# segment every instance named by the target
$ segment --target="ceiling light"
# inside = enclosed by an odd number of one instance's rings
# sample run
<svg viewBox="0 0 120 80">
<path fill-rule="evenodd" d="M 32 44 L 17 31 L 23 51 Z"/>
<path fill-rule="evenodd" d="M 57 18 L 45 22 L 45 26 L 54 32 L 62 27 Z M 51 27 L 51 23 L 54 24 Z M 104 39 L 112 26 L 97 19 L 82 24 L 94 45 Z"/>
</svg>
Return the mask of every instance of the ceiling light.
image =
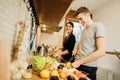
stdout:
<svg viewBox="0 0 120 80">
<path fill-rule="evenodd" d="M 46 27 L 44 27 L 41 29 L 45 31 L 46 29 Z"/>
<path fill-rule="evenodd" d="M 46 28 L 46 24 L 43 24 L 42 27 Z"/>
</svg>

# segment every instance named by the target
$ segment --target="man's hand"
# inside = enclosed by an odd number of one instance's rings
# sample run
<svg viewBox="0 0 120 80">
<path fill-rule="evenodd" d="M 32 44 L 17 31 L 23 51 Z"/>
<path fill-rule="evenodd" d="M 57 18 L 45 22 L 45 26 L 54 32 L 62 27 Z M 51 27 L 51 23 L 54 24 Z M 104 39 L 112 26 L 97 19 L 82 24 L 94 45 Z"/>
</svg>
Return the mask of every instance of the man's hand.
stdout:
<svg viewBox="0 0 120 80">
<path fill-rule="evenodd" d="M 77 49 L 75 47 L 73 51 L 72 50 L 72 55 L 74 55 L 74 57 L 77 53 Z"/>
<path fill-rule="evenodd" d="M 82 63 L 81 64 L 80 60 L 76 60 L 76 61 L 72 63 L 72 65 L 74 68 L 78 68 Z"/>
</svg>

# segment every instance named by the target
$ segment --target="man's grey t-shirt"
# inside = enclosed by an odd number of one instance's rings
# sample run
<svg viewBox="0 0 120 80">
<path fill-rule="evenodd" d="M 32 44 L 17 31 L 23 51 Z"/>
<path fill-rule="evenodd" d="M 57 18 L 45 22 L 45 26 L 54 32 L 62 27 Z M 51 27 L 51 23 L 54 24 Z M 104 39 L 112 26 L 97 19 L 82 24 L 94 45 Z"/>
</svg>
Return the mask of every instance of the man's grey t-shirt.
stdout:
<svg viewBox="0 0 120 80">
<path fill-rule="evenodd" d="M 96 38 L 101 37 L 105 37 L 105 31 L 104 26 L 100 23 L 95 22 L 95 23 L 88 27 L 87 27 L 83 30 L 80 42 L 80 46 L 79 51 L 77 54 L 76 58 L 78 59 L 88 55 L 95 51 L 96 49 L 96 41 L 95 43 Z M 97 65 L 97 61 L 96 60 L 85 64 L 84 65 L 96 67 Z"/>
</svg>

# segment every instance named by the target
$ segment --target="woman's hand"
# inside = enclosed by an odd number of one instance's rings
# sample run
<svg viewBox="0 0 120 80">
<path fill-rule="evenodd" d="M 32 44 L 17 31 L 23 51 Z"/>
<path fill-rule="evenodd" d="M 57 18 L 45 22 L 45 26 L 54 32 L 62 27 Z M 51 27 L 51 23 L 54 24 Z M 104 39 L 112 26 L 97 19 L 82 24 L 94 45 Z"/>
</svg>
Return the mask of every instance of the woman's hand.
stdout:
<svg viewBox="0 0 120 80">
<path fill-rule="evenodd" d="M 61 54 L 58 53 L 55 53 L 54 52 L 53 57 L 57 57 Z"/>
<path fill-rule="evenodd" d="M 61 58 L 61 51 L 59 52 L 57 52 L 53 54 L 53 57 L 57 58 Z"/>
<path fill-rule="evenodd" d="M 55 47 L 53 51 L 55 53 L 56 53 L 64 48 L 61 47 L 59 48 L 60 47 Z"/>
</svg>

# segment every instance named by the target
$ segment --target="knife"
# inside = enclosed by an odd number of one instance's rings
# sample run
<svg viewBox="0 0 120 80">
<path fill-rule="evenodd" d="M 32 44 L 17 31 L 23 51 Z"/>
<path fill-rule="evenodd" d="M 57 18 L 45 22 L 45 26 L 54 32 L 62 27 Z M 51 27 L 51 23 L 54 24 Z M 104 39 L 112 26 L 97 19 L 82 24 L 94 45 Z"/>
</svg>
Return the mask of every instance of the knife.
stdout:
<svg viewBox="0 0 120 80">
<path fill-rule="evenodd" d="M 75 58 L 74 54 L 69 60 L 69 62 L 73 61 Z"/>
</svg>

